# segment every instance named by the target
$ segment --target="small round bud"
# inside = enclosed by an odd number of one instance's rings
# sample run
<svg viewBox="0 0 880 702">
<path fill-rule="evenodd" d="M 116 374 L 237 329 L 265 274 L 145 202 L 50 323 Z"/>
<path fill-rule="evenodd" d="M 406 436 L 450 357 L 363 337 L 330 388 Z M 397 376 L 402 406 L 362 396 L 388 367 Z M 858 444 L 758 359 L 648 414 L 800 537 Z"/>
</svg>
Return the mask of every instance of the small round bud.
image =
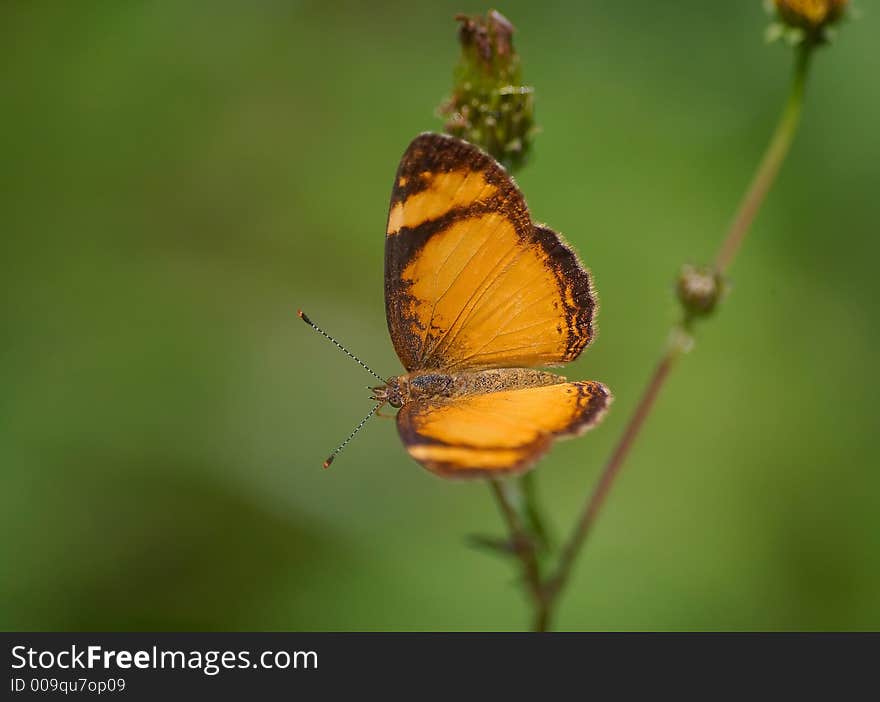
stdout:
<svg viewBox="0 0 880 702">
<path fill-rule="evenodd" d="M 797 44 L 807 41 L 811 43 L 818 44 L 828 41 L 831 26 L 838 22 L 846 14 L 850 0 L 773 0 L 771 10 L 775 12 L 777 23 L 771 30 L 770 37 L 785 37 L 790 43 Z"/>
<path fill-rule="evenodd" d="M 677 294 L 688 318 L 694 318 L 708 315 L 713 311 L 723 292 L 723 282 L 721 276 L 716 270 L 709 268 L 700 268 L 690 265 L 684 265 L 677 281 Z"/>
</svg>

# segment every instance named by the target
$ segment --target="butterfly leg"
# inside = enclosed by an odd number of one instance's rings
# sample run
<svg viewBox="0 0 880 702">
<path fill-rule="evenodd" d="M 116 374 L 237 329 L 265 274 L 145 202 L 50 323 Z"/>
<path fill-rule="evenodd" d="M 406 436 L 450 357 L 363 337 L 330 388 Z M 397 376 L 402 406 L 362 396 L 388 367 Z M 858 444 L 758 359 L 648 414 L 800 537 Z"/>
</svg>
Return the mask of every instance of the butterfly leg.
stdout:
<svg viewBox="0 0 880 702">
<path fill-rule="evenodd" d="M 396 418 L 396 413 L 394 414 L 386 414 L 384 413 L 380 410 L 378 410 L 375 415 L 377 417 L 385 419 L 392 419 Z"/>
</svg>

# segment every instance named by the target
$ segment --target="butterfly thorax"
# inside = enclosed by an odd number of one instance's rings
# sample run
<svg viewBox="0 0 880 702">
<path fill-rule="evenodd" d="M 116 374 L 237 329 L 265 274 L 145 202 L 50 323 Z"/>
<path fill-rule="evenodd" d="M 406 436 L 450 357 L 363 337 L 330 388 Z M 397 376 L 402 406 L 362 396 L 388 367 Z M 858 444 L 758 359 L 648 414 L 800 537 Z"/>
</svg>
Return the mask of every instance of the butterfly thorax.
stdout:
<svg viewBox="0 0 880 702">
<path fill-rule="evenodd" d="M 438 398 L 452 398 L 496 392 L 514 389 L 552 385 L 565 382 L 566 378 L 549 372 L 525 368 L 502 368 L 476 371 L 453 372 L 433 371 L 419 371 L 389 378 L 385 386 L 373 387 L 373 399 L 387 402 L 395 408 L 416 400 Z"/>
</svg>

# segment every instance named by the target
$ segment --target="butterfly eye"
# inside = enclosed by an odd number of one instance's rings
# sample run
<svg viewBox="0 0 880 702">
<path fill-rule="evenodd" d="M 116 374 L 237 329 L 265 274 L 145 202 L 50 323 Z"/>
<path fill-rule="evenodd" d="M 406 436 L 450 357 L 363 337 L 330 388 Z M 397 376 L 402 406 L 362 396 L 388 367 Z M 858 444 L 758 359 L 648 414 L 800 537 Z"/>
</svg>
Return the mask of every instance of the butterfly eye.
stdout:
<svg viewBox="0 0 880 702">
<path fill-rule="evenodd" d="M 398 379 L 391 378 L 385 385 L 374 389 L 374 399 L 380 400 L 386 402 L 394 408 L 400 408 L 403 403 L 401 388 Z"/>
</svg>

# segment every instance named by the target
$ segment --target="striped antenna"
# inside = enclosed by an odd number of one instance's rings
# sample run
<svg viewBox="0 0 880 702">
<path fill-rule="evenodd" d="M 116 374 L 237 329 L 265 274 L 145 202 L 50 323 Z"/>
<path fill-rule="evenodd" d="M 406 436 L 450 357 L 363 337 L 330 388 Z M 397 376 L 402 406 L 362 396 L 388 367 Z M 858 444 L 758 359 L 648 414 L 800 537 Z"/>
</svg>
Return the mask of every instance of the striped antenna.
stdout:
<svg viewBox="0 0 880 702">
<path fill-rule="evenodd" d="M 380 376 L 362 361 L 343 346 L 334 338 L 328 334 L 315 324 L 302 310 L 298 310 L 296 315 L 314 330 L 329 340 L 338 348 L 376 378 L 384 385 L 386 380 Z"/>
<path fill-rule="evenodd" d="M 323 463 L 323 468 L 327 470 L 336 457 L 354 437 L 374 414 L 386 403 L 381 402 L 376 404 L 345 440 L 335 449 L 331 453 Z"/>
</svg>

